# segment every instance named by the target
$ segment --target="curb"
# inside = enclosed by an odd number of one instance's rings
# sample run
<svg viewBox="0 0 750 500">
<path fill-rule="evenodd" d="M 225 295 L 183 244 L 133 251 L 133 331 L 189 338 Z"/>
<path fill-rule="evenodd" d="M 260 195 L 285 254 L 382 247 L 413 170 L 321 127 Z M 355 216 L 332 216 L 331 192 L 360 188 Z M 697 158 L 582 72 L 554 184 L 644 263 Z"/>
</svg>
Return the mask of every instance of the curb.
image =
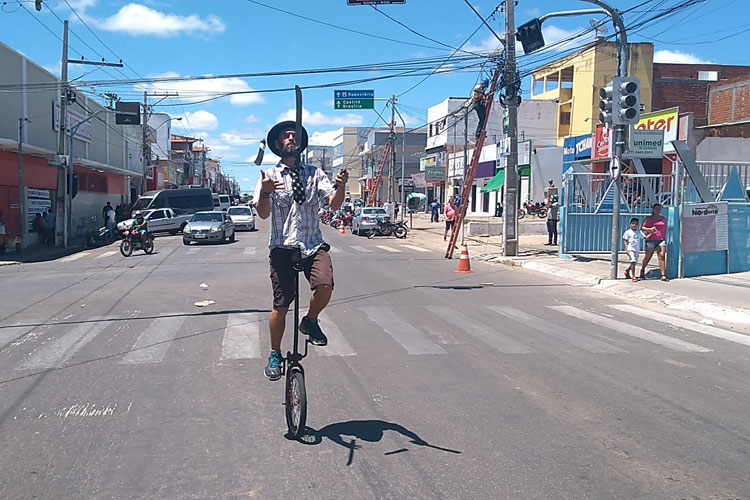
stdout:
<svg viewBox="0 0 750 500">
<path fill-rule="evenodd" d="M 21 265 L 23 263 L 19 261 L 0 261 L 0 267 L 5 266 Z"/>
</svg>

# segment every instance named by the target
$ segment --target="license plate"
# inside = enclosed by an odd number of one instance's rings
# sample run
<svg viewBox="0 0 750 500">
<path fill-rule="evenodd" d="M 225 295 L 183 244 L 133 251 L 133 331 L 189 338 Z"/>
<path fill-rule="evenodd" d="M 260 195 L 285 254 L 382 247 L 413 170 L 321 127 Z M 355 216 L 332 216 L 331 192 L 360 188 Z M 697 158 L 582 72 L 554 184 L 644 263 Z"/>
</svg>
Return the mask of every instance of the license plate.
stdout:
<svg viewBox="0 0 750 500">
<path fill-rule="evenodd" d="M 204 239 L 208 236 L 204 234 L 196 234 L 194 237 L 197 239 Z"/>
</svg>

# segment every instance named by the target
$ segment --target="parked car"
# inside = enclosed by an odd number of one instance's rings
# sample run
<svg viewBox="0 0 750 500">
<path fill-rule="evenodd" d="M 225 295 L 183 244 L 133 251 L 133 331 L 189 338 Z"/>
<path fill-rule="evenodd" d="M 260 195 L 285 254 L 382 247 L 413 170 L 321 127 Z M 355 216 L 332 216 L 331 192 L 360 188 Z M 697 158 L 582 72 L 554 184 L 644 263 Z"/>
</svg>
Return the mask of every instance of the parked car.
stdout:
<svg viewBox="0 0 750 500">
<path fill-rule="evenodd" d="M 221 210 L 226 211 L 231 205 L 231 199 L 229 195 L 223 195 L 212 193 L 213 200 L 214 210 Z"/>
<path fill-rule="evenodd" d="M 217 242 L 235 241 L 235 233 L 234 224 L 230 216 L 224 211 L 216 210 L 218 211 L 207 211 L 195 213 L 183 230 L 183 244 L 188 245 L 192 242 L 219 241 Z"/>
<path fill-rule="evenodd" d="M 132 207 L 131 216 L 137 211 L 171 208 L 174 214 L 180 216 L 184 215 L 189 216 L 199 211 L 213 210 L 213 202 L 210 189 L 205 188 L 181 188 L 145 192 Z"/>
<path fill-rule="evenodd" d="M 177 215 L 169 207 L 164 209 L 142 210 L 144 217 L 148 222 L 147 229 L 150 233 L 168 232 L 172 235 L 182 231 L 192 216 L 191 214 Z M 135 222 L 133 218 L 118 222 L 116 227 L 120 232 L 131 226 Z"/>
<path fill-rule="evenodd" d="M 236 230 L 243 230 L 255 231 L 255 216 L 252 208 L 244 206 L 233 206 L 228 209 L 227 213 L 231 218 L 234 224 Z"/>
<path fill-rule="evenodd" d="M 352 233 L 356 235 L 361 235 L 366 234 L 368 230 L 376 227 L 378 218 L 379 219 L 387 221 L 391 219 L 384 208 L 380 207 L 364 207 L 360 208 L 357 208 L 353 217 L 351 228 Z"/>
</svg>

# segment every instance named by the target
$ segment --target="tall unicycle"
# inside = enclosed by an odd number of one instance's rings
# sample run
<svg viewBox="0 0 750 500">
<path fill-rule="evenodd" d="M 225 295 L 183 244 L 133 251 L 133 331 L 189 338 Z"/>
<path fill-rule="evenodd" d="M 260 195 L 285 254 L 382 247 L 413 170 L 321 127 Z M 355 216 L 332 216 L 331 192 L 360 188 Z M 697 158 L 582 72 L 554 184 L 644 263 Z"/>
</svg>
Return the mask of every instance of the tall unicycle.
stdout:
<svg viewBox="0 0 750 500">
<path fill-rule="evenodd" d="M 285 401 L 286 419 L 290 437 L 298 440 L 302 435 L 305 428 L 307 413 L 307 400 L 305 383 L 304 370 L 300 362 L 307 354 L 307 341 L 305 341 L 305 349 L 304 353 L 299 352 L 298 344 L 299 340 L 299 276 L 303 269 L 301 252 L 297 249 L 293 254 L 292 263 L 295 274 L 294 326 L 293 345 L 293 352 L 287 352 L 285 360 L 286 379 L 285 384 Z"/>
</svg>

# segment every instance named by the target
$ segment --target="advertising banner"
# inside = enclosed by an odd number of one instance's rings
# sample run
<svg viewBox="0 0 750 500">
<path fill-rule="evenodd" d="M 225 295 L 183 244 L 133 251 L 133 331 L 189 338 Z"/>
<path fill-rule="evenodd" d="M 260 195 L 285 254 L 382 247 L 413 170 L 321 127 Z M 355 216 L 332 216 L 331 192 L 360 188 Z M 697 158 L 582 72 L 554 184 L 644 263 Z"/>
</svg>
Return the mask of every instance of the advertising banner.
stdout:
<svg viewBox="0 0 750 500">
<path fill-rule="evenodd" d="M 664 130 L 654 130 L 632 129 L 629 134 L 628 148 L 624 155 L 627 158 L 660 158 L 663 156 L 664 142 Z"/>
<path fill-rule="evenodd" d="M 610 140 L 611 134 L 611 129 L 606 127 L 602 124 L 598 124 L 596 128 L 594 138 L 593 159 L 603 159 L 610 158 L 612 154 L 611 149 L 611 144 Z"/>
<path fill-rule="evenodd" d="M 685 204 L 682 222 L 682 253 L 692 253 L 722 251 L 728 250 L 728 202 L 714 202 L 713 203 Z"/>
<path fill-rule="evenodd" d="M 565 170 L 570 163 L 576 160 L 588 159 L 591 158 L 593 137 L 591 134 L 584 135 L 575 137 L 565 138 L 563 149 L 563 169 Z"/>
<path fill-rule="evenodd" d="M 523 141 L 518 143 L 518 166 L 530 166 L 532 145 L 531 139 L 527 141 Z"/>
<path fill-rule="evenodd" d="M 679 108 L 675 107 L 670 109 L 658 111 L 641 115 L 640 121 L 633 127 L 638 130 L 664 130 L 664 136 L 663 140 L 664 144 L 663 148 L 664 152 L 673 152 L 674 150 L 670 142 L 678 139 L 678 128 Z"/>
</svg>

